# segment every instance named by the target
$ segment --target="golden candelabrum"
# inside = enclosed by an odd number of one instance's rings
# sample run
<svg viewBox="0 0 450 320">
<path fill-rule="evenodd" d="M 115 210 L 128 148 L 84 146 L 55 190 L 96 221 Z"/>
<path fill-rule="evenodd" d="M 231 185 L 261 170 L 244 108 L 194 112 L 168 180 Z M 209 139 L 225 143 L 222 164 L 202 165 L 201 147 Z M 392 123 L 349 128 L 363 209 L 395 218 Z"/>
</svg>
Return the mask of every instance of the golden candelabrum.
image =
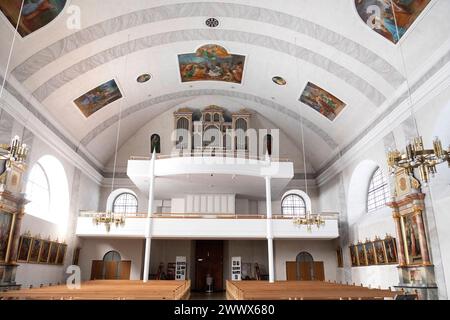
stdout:
<svg viewBox="0 0 450 320">
<path fill-rule="evenodd" d="M 95 213 L 93 218 L 93 222 L 95 225 L 104 224 L 106 228 L 107 232 L 109 232 L 111 228 L 112 223 L 113 224 L 117 227 L 121 226 L 122 228 L 125 224 L 125 213 L 114 213 L 109 211 L 107 212 L 103 212 Z"/>
<path fill-rule="evenodd" d="M 298 226 L 306 226 L 308 231 L 311 232 L 313 227 L 311 226 L 316 225 L 318 229 L 322 226 L 325 225 L 325 221 L 321 216 L 320 214 L 312 214 L 308 212 L 307 212 L 305 216 L 306 217 L 296 217 L 293 219 L 293 223 Z"/>
<path fill-rule="evenodd" d="M 0 144 L 0 175 L 10 168 L 13 162 L 17 163 L 21 163 L 25 162 L 28 153 L 28 149 L 26 144 L 22 144 L 19 137 L 15 136 L 12 140 L 10 144 Z"/>
<path fill-rule="evenodd" d="M 447 151 L 443 149 L 440 139 L 437 136 L 433 141 L 433 149 L 425 149 L 424 146 L 422 137 L 421 136 L 414 138 L 413 143 L 407 143 L 406 150 L 403 154 L 397 150 L 388 151 L 388 164 L 393 174 L 397 168 L 405 168 L 409 174 L 413 174 L 415 169 L 419 170 L 420 177 L 423 182 L 428 183 L 430 175 L 433 176 L 437 172 L 436 165 L 446 162 L 450 168 L 450 146 Z"/>
</svg>

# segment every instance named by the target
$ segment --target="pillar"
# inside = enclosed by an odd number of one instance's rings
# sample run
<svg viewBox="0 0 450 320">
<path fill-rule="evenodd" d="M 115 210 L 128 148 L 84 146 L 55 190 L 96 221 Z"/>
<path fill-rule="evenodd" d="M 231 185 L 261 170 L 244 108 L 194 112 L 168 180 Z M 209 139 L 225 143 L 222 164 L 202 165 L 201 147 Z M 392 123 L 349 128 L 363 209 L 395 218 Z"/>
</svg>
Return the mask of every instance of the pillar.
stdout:
<svg viewBox="0 0 450 320">
<path fill-rule="evenodd" d="M 274 282 L 274 264 L 273 245 L 273 241 L 272 218 L 272 211 L 271 188 L 271 177 L 266 175 L 265 179 L 266 193 L 266 212 L 267 210 L 266 219 L 267 232 L 268 252 L 268 260 L 269 278 L 269 282 L 272 283 Z"/>
<path fill-rule="evenodd" d="M 428 249 L 427 241 L 425 231 L 425 229 L 422 217 L 422 212 L 420 209 L 416 209 L 418 210 L 415 210 L 414 218 L 418 229 L 419 241 L 422 258 L 423 264 L 428 265 L 426 264 L 431 264 Z"/>
<path fill-rule="evenodd" d="M 150 163 L 149 178 L 149 186 L 148 207 L 145 232 L 145 237 L 146 241 L 145 245 L 144 268 L 143 278 L 143 282 L 147 282 L 148 280 L 150 268 L 151 241 L 151 216 L 153 212 L 154 200 L 154 190 L 155 180 L 154 171 L 156 154 L 154 150 L 152 156 Z"/>
<path fill-rule="evenodd" d="M 397 241 L 399 248 L 397 251 L 399 261 L 399 265 L 401 266 L 405 266 L 406 264 L 404 243 L 403 238 L 403 234 L 400 219 L 401 219 L 398 211 L 394 211 L 394 212 L 393 216 L 396 228 L 397 237 L 398 241 Z"/>
</svg>

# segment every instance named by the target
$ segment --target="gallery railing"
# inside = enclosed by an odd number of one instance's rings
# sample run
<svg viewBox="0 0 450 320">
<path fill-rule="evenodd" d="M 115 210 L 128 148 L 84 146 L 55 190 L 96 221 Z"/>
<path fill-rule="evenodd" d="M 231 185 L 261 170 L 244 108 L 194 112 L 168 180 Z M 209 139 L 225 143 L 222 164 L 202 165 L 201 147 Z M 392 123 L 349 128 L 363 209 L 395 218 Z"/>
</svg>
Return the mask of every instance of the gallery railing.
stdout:
<svg viewBox="0 0 450 320">
<path fill-rule="evenodd" d="M 154 213 L 150 216 L 153 218 L 172 219 L 177 219 L 181 218 L 186 219 L 266 219 L 266 215 L 262 214 L 239 214 L 217 213 Z M 106 212 L 88 211 L 83 210 L 79 212 L 79 217 L 93 218 L 100 215 L 104 214 L 105 216 L 110 214 Z M 119 216 L 122 216 L 126 218 L 146 218 L 148 213 L 140 213 L 113 213 Z M 326 220 L 337 220 L 340 213 L 334 212 L 325 212 L 320 215 Z M 291 220 L 297 216 L 289 216 L 278 214 L 274 214 L 272 219 L 277 220 Z"/>
</svg>

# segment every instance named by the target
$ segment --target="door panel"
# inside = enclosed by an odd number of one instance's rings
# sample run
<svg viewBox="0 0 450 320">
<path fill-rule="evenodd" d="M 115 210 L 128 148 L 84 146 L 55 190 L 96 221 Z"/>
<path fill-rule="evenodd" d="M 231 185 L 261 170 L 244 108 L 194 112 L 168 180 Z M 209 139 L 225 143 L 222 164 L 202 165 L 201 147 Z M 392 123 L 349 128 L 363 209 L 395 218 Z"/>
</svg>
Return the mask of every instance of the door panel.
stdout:
<svg viewBox="0 0 450 320">
<path fill-rule="evenodd" d="M 214 291 L 223 291 L 223 241 L 198 240 L 196 243 L 195 258 L 196 256 L 195 269 L 195 290 L 202 291 L 206 291 L 206 278 L 209 273 L 214 280 L 213 285 Z"/>
</svg>

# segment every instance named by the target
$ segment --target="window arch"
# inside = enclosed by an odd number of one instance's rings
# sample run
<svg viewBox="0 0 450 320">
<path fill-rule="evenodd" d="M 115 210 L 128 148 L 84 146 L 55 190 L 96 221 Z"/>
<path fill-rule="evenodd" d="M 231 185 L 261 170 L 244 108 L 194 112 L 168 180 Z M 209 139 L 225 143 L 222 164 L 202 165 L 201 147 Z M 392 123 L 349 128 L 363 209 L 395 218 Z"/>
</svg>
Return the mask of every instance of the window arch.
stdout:
<svg viewBox="0 0 450 320">
<path fill-rule="evenodd" d="M 310 253 L 303 251 L 296 256 L 296 261 L 299 262 L 312 262 L 314 261 L 313 257 Z"/>
<path fill-rule="evenodd" d="M 306 214 L 306 203 L 304 199 L 299 195 L 294 193 L 293 193 L 286 195 L 282 200 L 282 205 L 281 203 L 282 211 L 282 215 L 285 216 L 305 216 Z"/>
<path fill-rule="evenodd" d="M 56 224 L 58 228 L 58 232 L 65 233 L 67 226 L 67 221 L 69 213 L 69 207 L 70 197 L 67 178 L 63 165 L 57 158 L 51 155 L 45 155 L 38 160 L 32 167 L 28 176 L 25 191 L 26 189 L 27 199 L 32 201 L 26 205 L 26 212 L 32 215 L 42 219 Z"/>
<path fill-rule="evenodd" d="M 26 207 L 26 212 L 34 216 L 46 219 L 48 219 L 50 215 L 50 186 L 47 174 L 44 169 L 40 163 L 36 163 L 32 168 L 29 175 L 26 187 L 26 192 L 28 200 L 30 200 Z"/>
<path fill-rule="evenodd" d="M 367 202 L 367 211 L 370 212 L 376 211 L 376 210 L 385 206 L 389 199 L 390 195 L 389 184 L 381 169 L 378 167 L 373 174 L 370 183 L 368 191 Z"/>
<path fill-rule="evenodd" d="M 114 250 L 111 250 L 106 253 L 103 258 L 103 261 L 121 261 L 121 257 L 120 253 Z"/>
<path fill-rule="evenodd" d="M 131 193 L 125 192 L 120 194 L 114 199 L 112 207 L 112 212 L 117 213 L 137 213 L 138 209 L 138 204 L 136 196 Z"/>
</svg>

